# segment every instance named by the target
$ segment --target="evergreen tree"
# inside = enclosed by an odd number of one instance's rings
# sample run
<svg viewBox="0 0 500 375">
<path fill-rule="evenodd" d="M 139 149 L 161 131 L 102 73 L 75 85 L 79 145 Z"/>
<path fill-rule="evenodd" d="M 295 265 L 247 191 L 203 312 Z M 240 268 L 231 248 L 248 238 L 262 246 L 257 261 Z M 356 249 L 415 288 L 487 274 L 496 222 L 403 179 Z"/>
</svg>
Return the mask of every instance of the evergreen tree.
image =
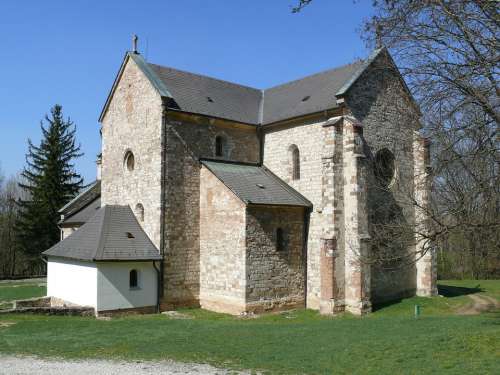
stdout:
<svg viewBox="0 0 500 375">
<path fill-rule="evenodd" d="M 80 151 L 80 145 L 76 145 L 75 140 L 76 127 L 70 119 L 64 120 L 61 105 L 55 105 L 51 110 L 51 117 L 45 116 L 47 128 L 41 120 L 40 125 L 43 137 L 38 147 L 28 140 L 28 153 L 26 157 L 27 166 L 22 173 L 22 181 L 19 186 L 26 191 L 28 199 L 20 201 L 21 211 L 16 230 L 21 250 L 31 258 L 34 264 L 40 264 L 40 253 L 52 246 L 59 240 L 60 236 L 57 224 L 59 217 L 58 210 L 77 194 L 83 186 L 83 178 L 75 172 L 73 160 L 83 155 Z"/>
</svg>

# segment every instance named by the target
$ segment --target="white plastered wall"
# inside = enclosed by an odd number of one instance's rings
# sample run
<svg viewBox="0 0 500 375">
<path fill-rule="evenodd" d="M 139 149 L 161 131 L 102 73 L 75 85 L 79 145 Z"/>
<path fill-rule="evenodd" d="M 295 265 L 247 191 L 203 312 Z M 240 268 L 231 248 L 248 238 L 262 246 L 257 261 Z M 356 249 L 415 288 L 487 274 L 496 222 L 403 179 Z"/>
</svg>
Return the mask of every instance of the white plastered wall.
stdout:
<svg viewBox="0 0 500 375">
<path fill-rule="evenodd" d="M 79 305 L 86 306 L 97 307 L 97 269 L 95 263 L 59 258 L 51 258 L 48 259 L 47 278 L 47 296 L 56 297 L 68 302 Z"/>
<path fill-rule="evenodd" d="M 102 311 L 133 308 L 149 306 L 155 306 L 157 302 L 157 273 L 153 266 L 153 262 L 105 262 L 97 263 L 97 311 Z M 129 286 L 129 275 L 132 268 L 138 271 L 138 287 L 131 289 Z"/>
</svg>

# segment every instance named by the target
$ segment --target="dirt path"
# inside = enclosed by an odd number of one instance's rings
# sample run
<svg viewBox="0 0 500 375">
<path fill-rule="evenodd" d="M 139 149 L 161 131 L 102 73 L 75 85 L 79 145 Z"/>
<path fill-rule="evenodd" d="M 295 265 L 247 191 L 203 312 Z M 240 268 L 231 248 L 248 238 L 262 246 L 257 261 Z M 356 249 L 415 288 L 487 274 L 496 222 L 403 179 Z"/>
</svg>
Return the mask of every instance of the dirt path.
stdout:
<svg viewBox="0 0 500 375">
<path fill-rule="evenodd" d="M 183 363 L 171 361 L 147 362 L 138 361 L 134 362 L 95 360 L 72 361 L 59 359 L 41 359 L 36 357 L 0 356 L 0 375 L 63 375 L 67 374 L 74 375 L 147 375 L 151 374 L 174 375 L 220 375 L 241 374 L 250 375 L 250 372 L 237 372 L 223 369 L 219 369 L 208 365 Z"/>
<path fill-rule="evenodd" d="M 460 315 L 476 315 L 480 313 L 497 309 L 500 309 L 500 301 L 488 296 L 473 294 L 467 296 L 472 300 L 469 304 L 458 309 L 456 313 Z"/>
</svg>

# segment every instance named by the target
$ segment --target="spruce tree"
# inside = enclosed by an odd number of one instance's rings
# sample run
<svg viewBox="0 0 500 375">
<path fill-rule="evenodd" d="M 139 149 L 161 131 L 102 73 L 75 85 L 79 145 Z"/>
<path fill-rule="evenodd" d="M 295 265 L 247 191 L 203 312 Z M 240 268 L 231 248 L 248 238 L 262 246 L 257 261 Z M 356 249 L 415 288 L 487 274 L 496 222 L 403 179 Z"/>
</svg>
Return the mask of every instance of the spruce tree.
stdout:
<svg viewBox="0 0 500 375">
<path fill-rule="evenodd" d="M 21 187 L 26 191 L 28 199 L 20 201 L 21 211 L 16 230 L 21 249 L 36 264 L 40 262 L 40 253 L 44 251 L 59 241 L 60 236 L 57 224 L 59 217 L 58 210 L 76 195 L 83 186 L 83 178 L 75 172 L 73 160 L 83 155 L 80 151 L 80 145 L 76 144 L 75 137 L 76 127 L 70 119 L 64 120 L 61 105 L 55 105 L 51 110 L 51 116 L 45 116 L 45 120 L 48 126 L 44 126 L 44 121 L 39 122 L 43 137 L 38 147 L 28 140 L 28 153 L 26 157 L 27 166 L 23 169 Z"/>
</svg>

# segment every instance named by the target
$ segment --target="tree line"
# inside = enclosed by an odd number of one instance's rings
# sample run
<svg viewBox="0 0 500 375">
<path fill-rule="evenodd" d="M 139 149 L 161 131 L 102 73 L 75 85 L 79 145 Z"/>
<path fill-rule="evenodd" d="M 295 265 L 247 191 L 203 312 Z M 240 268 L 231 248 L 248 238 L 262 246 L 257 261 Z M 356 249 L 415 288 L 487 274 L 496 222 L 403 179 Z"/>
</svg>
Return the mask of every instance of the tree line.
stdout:
<svg viewBox="0 0 500 375">
<path fill-rule="evenodd" d="M 425 240 L 428 248 L 437 254 L 438 276 L 442 278 L 500 278 L 500 139 L 499 135 L 500 107 L 498 78 L 500 74 L 500 19 L 498 2 L 483 0 L 373 0 L 374 16 L 364 21 L 361 36 L 370 48 L 383 46 L 389 50 L 421 110 L 422 133 L 432 141 L 430 178 L 431 189 L 430 204 L 423 207 L 412 196 L 407 198 L 419 209 L 426 212 L 426 224 L 399 222 L 394 212 L 385 212 L 387 220 L 377 224 L 373 234 L 373 247 L 387 250 L 370 253 L 380 258 L 368 261 L 394 265 L 398 249 L 411 247 L 416 235 Z M 78 193 L 84 182 L 75 171 L 74 160 L 81 156 L 80 147 L 75 143 L 75 125 L 62 117 L 62 108 L 56 105 L 41 127 L 43 138 L 39 146 L 28 143 L 27 166 L 20 175 L 6 179 L 0 175 L 0 277 L 32 274 L 46 271 L 39 254 L 58 241 L 59 237 L 57 210 Z M 318 0 L 298 0 L 292 12 L 304 11 Z M 409 254 L 406 259 L 413 259 L 426 254 Z"/>
<path fill-rule="evenodd" d="M 58 210 L 74 197 L 83 188 L 83 179 L 75 170 L 74 160 L 82 156 L 79 145 L 75 144 L 76 127 L 70 119 L 64 119 L 61 105 L 55 105 L 51 110 L 50 116 L 45 116 L 45 121 L 40 124 L 42 139 L 38 146 L 28 140 L 28 152 L 26 156 L 26 165 L 22 172 L 18 175 L 5 178 L 0 170 L 0 278 L 40 275 L 46 274 L 46 266 L 40 254 L 59 241 L 60 233 L 57 224 L 59 219 Z"/>
<path fill-rule="evenodd" d="M 380 253 L 372 252 L 372 256 L 381 256 L 383 259 L 370 259 L 371 263 L 392 263 L 398 242 L 413 242 L 416 234 L 426 242 L 426 248 L 437 253 L 438 276 L 442 278 L 500 278 L 500 140 L 499 133 L 500 111 L 500 88 L 498 82 L 500 74 L 500 19 L 498 2 L 485 0 L 372 0 L 374 15 L 362 23 L 361 35 L 370 49 L 384 47 L 388 49 L 421 110 L 422 133 L 431 140 L 431 170 L 427 171 L 430 175 L 431 203 L 425 207 L 412 200 L 417 210 L 426 211 L 427 222 L 409 226 L 394 219 L 394 213 L 387 214 L 391 219 L 378 225 L 372 233 L 375 242 L 383 243 L 388 251 Z M 305 11 L 320 0 L 297 0 L 292 9 L 294 13 Z M 409 254 L 412 259 L 425 254 Z"/>
</svg>

